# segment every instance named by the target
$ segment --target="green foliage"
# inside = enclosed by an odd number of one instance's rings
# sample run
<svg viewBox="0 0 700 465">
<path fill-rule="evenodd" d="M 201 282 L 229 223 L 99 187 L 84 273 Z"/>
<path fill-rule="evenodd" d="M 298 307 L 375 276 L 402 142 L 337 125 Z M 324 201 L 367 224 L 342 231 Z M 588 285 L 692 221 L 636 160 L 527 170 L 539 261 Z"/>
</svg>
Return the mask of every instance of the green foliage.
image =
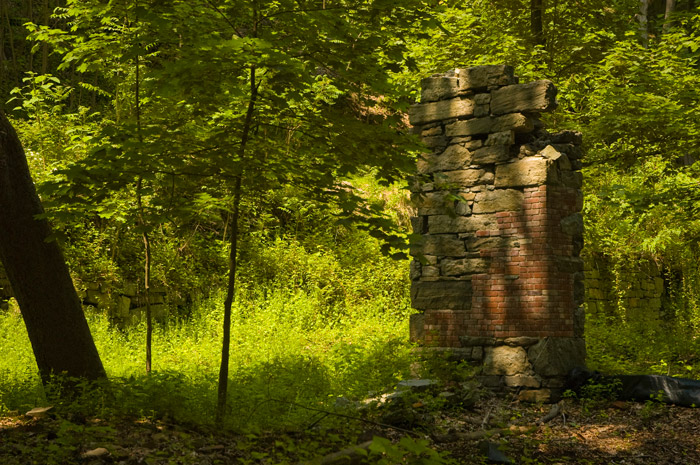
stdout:
<svg viewBox="0 0 700 465">
<path fill-rule="evenodd" d="M 370 444 L 367 456 L 367 463 L 383 465 L 403 464 L 438 465 L 454 463 L 454 461 L 432 449 L 428 445 L 428 441 L 424 439 L 414 439 L 409 436 L 402 437 L 400 441 L 395 444 L 387 439 L 375 436 Z"/>
<path fill-rule="evenodd" d="M 379 254 L 375 243 L 373 261 L 356 263 L 353 268 L 344 268 L 332 251 L 309 252 L 299 245 L 278 240 L 262 252 L 280 267 L 269 272 L 267 281 L 251 280 L 241 289 L 233 320 L 229 427 L 241 430 L 296 427 L 310 421 L 315 414 L 290 404 L 333 407 L 333 400 L 339 396 L 357 399 L 365 397 L 369 391 L 381 391 L 406 375 L 413 360 L 407 338 L 407 285 L 402 263 L 393 262 Z M 143 372 L 141 356 L 146 331 L 143 325 L 125 330 L 114 328 L 105 314 L 90 314 L 91 331 L 110 378 L 110 386 L 106 394 L 94 394 L 84 391 L 64 412 L 68 414 L 132 415 L 161 418 L 165 415 L 179 420 L 206 424 L 212 422 L 221 325 L 220 296 L 216 293 L 191 310 L 189 317 L 156 326 L 154 333 L 154 363 L 157 370 L 146 376 Z M 27 409 L 42 402 L 43 396 L 38 379 L 31 368 L 34 364 L 21 320 L 15 313 L 0 316 L 3 340 L 7 339 L 12 349 L 2 361 L 0 390 L 5 410 Z M 387 287 L 386 282 L 366 279 L 384 267 L 393 266 L 399 279 L 394 290 Z M 335 304 L 330 305 L 324 287 L 353 290 L 334 297 Z M 258 261 L 243 265 L 256 273 Z M 336 276 L 328 281 L 329 270 L 335 270 Z M 294 268 L 294 263 L 306 263 L 304 267 Z M 293 269 L 296 274 L 291 278 L 285 275 Z M 248 271 L 243 276 L 257 276 Z"/>
</svg>

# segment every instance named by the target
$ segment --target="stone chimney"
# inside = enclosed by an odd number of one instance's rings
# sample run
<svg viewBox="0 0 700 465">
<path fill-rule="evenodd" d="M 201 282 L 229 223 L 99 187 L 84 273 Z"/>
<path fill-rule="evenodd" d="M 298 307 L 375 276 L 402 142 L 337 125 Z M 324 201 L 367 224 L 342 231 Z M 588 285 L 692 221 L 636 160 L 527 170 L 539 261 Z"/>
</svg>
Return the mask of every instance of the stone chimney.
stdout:
<svg viewBox="0 0 700 465">
<path fill-rule="evenodd" d="M 423 239 L 412 248 L 412 306 L 421 312 L 411 319 L 411 339 L 429 348 L 450 349 L 454 356 L 482 364 L 481 381 L 488 386 L 515 388 L 523 400 L 549 400 L 557 396 L 570 369 L 585 363 L 585 346 L 583 338 L 583 263 L 579 255 L 582 245 L 581 134 L 570 130 L 552 134 L 544 130 L 538 114 L 556 109 L 556 87 L 547 79 L 520 85 L 510 66 L 490 65 L 455 70 L 422 80 L 422 101 L 410 108 L 410 121 L 430 151 L 418 159 L 418 175 L 412 189 L 417 214 L 412 229 Z"/>
</svg>

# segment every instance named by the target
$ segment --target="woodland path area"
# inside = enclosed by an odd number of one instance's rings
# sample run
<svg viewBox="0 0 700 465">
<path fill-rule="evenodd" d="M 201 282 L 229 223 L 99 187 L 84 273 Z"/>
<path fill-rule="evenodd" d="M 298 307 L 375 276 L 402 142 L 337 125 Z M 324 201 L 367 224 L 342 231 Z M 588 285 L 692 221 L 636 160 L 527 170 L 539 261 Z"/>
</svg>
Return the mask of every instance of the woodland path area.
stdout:
<svg viewBox="0 0 700 465">
<path fill-rule="evenodd" d="M 433 411 L 434 428 L 448 433 L 433 436 L 430 446 L 442 451 L 449 451 L 455 462 L 463 464 L 496 463 L 487 461 L 483 451 L 488 442 L 499 449 L 514 463 L 562 464 L 700 464 L 700 410 L 665 405 L 649 401 L 645 404 L 614 401 L 576 401 L 569 399 L 560 402 L 560 414 L 545 423 L 541 421 L 551 409 L 549 405 L 512 403 L 511 398 L 489 397 L 472 410 L 457 409 Z M 328 430 L 243 436 L 157 420 L 111 420 L 75 418 L 70 421 L 46 415 L 43 419 L 17 415 L 0 419 L 0 455 L 3 464 L 55 463 L 72 464 L 159 464 L 298 463 L 309 459 L 310 450 L 303 445 L 316 444 L 315 451 L 339 451 L 338 435 Z M 401 432 L 373 427 L 359 435 L 358 444 L 374 434 L 397 440 Z M 89 451 L 98 456 L 91 458 Z"/>
</svg>

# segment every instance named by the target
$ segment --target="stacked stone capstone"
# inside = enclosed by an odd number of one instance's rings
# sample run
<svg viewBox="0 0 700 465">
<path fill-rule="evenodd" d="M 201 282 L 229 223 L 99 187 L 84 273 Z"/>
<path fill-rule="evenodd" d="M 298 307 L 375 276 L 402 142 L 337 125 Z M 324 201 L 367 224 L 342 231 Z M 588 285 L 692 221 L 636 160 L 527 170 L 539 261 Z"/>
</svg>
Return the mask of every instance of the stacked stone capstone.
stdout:
<svg viewBox="0 0 700 465">
<path fill-rule="evenodd" d="M 411 339 L 428 347 L 450 348 L 454 355 L 483 364 L 481 379 L 486 385 L 515 387 L 525 400 L 548 400 L 557 394 L 569 369 L 584 364 L 583 317 L 583 263 L 578 254 L 582 248 L 581 133 L 566 131 L 553 135 L 544 130 L 538 114 L 556 108 L 556 89 L 550 81 L 542 80 L 520 85 L 510 66 L 490 65 L 457 70 L 423 79 L 421 102 L 410 109 L 410 121 L 430 151 L 418 160 L 419 176 L 412 188 L 417 214 L 412 226 L 423 240 L 412 249 L 412 305 L 421 312 L 411 319 Z"/>
</svg>

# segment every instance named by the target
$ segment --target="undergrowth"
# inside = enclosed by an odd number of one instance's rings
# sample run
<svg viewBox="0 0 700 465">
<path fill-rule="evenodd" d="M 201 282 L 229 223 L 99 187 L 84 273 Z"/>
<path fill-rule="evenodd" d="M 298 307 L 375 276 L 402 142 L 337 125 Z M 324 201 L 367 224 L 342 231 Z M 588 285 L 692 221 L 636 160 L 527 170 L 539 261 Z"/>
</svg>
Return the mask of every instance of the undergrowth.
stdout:
<svg viewBox="0 0 700 465">
<path fill-rule="evenodd" d="M 391 387 L 398 379 L 407 376 L 412 359 L 408 335 L 407 283 L 405 275 L 397 271 L 405 265 L 380 258 L 352 269 L 338 266 L 334 259 L 320 251 L 310 253 L 292 244 L 279 242 L 267 248 L 262 258 L 280 269 L 269 271 L 267 280 L 247 281 L 242 285 L 233 312 L 231 355 L 227 428 L 251 432 L 275 429 L 299 428 L 314 422 L 318 413 L 303 407 L 333 409 L 337 396 L 360 400 L 370 391 L 380 391 Z M 195 303 L 187 317 L 156 325 L 153 340 L 153 372 L 146 375 L 144 362 L 145 324 L 120 330 L 104 313 L 87 312 L 92 333 L 110 380 L 109 390 L 79 396 L 69 408 L 99 415 L 132 415 L 172 419 L 200 424 L 212 424 L 215 404 L 221 342 L 223 295 L 215 293 L 210 297 Z M 12 310 L 0 316 L 0 338 L 3 342 L 4 355 L 0 360 L 0 411 L 24 411 L 50 402 L 41 386 L 24 324 L 18 312 Z M 284 273 L 297 264 L 296 273 Z"/>
</svg>

